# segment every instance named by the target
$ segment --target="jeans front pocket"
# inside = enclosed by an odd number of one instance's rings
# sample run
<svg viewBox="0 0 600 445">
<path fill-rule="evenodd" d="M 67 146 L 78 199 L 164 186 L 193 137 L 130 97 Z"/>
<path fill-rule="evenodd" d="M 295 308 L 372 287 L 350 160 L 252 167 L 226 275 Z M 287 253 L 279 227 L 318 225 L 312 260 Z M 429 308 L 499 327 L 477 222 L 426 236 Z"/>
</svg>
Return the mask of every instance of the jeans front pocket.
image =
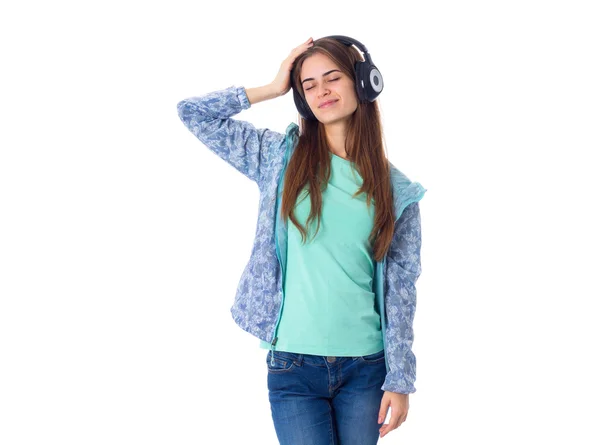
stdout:
<svg viewBox="0 0 600 445">
<path fill-rule="evenodd" d="M 371 354 L 363 356 L 359 356 L 360 361 L 367 363 L 377 364 L 385 361 L 385 350 L 381 350 L 381 351 Z"/>
<path fill-rule="evenodd" d="M 294 361 L 295 354 L 285 352 L 269 350 L 266 360 L 269 373 L 277 373 L 288 372 L 295 366 Z"/>
</svg>

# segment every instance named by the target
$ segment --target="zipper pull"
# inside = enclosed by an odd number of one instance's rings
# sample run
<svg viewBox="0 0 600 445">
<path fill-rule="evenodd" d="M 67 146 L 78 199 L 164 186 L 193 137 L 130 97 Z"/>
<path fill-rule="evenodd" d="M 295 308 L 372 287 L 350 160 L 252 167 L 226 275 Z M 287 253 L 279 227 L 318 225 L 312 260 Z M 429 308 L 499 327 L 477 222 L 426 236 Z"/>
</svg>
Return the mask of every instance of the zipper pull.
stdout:
<svg viewBox="0 0 600 445">
<path fill-rule="evenodd" d="M 273 353 L 275 346 L 275 345 L 277 341 L 277 337 L 275 337 L 271 343 L 271 366 L 273 366 L 275 365 Z"/>
</svg>

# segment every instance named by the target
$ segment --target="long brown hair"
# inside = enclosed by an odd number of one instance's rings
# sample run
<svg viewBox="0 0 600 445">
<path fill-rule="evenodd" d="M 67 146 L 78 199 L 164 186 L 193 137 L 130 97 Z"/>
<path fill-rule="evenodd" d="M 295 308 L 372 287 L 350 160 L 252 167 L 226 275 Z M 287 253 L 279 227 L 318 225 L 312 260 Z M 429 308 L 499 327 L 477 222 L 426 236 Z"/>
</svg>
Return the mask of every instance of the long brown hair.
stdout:
<svg viewBox="0 0 600 445">
<path fill-rule="evenodd" d="M 367 207 L 374 204 L 375 210 L 374 226 L 369 237 L 375 261 L 382 261 L 392 241 L 395 220 L 393 199 L 388 161 L 384 148 L 384 139 L 377 100 L 371 102 L 359 103 L 349 122 L 346 143 L 347 158 L 362 177 L 363 183 L 353 196 L 366 193 Z M 286 170 L 281 205 L 281 215 L 283 219 L 289 218 L 301 233 L 303 242 L 306 240 L 309 224 L 317 218 L 317 233 L 320 226 L 322 211 L 322 192 L 328 183 L 331 172 L 330 151 L 328 147 L 324 125 L 318 121 L 305 120 L 300 116 L 300 131 L 297 145 Z M 316 53 L 322 54 L 328 57 L 348 76 L 356 82 L 354 71 L 354 62 L 364 60 L 357 50 L 331 38 L 322 38 L 314 41 L 314 45 L 296 58 L 292 72 L 292 81 L 297 91 L 305 98 L 300 77 L 301 68 L 305 59 Z M 307 187 L 311 200 L 311 209 L 304 228 L 293 213 L 298 195 Z"/>
</svg>

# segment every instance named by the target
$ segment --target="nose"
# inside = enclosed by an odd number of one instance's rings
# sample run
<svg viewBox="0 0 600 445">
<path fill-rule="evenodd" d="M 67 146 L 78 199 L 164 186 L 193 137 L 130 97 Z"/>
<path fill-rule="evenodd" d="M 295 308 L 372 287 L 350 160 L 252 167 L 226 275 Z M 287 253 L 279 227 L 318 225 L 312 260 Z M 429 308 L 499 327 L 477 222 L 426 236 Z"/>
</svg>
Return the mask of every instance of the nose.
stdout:
<svg viewBox="0 0 600 445">
<path fill-rule="evenodd" d="M 318 88 L 317 93 L 318 93 L 317 96 L 320 100 L 324 95 L 324 94 L 329 92 L 329 89 L 324 85 L 319 86 L 315 87 Z"/>
</svg>

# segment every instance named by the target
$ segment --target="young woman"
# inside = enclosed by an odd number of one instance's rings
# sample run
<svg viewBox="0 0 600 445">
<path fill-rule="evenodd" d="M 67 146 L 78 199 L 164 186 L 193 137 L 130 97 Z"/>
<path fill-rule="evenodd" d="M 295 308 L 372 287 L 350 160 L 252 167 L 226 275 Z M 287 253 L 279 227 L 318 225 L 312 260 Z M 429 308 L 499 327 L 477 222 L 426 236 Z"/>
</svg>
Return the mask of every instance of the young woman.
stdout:
<svg viewBox="0 0 600 445">
<path fill-rule="evenodd" d="M 367 49 L 358 41 L 346 36 L 329 36 L 313 42 L 312 37 L 291 51 L 272 83 L 258 88 L 231 87 L 178 102 L 178 113 L 185 126 L 214 153 L 259 185 L 260 203 L 256 235 L 251 257 L 240 279 L 231 313 L 238 326 L 260 339 L 260 347 L 268 349 L 266 362 L 271 410 L 278 441 L 283 445 L 371 445 L 406 421 L 410 394 L 415 392 L 416 362 L 412 349 L 417 278 L 420 274 L 421 225 L 418 203 L 426 191 L 418 182 L 412 182 L 389 161 L 385 154 L 377 97 L 383 87 L 382 75 L 372 63 Z M 292 122 L 283 134 L 230 117 L 259 102 L 285 95 L 292 88 L 300 116 L 300 127 Z M 391 407 L 390 423 L 382 425 Z M 364 62 L 353 44 L 365 54 Z"/>
</svg>

